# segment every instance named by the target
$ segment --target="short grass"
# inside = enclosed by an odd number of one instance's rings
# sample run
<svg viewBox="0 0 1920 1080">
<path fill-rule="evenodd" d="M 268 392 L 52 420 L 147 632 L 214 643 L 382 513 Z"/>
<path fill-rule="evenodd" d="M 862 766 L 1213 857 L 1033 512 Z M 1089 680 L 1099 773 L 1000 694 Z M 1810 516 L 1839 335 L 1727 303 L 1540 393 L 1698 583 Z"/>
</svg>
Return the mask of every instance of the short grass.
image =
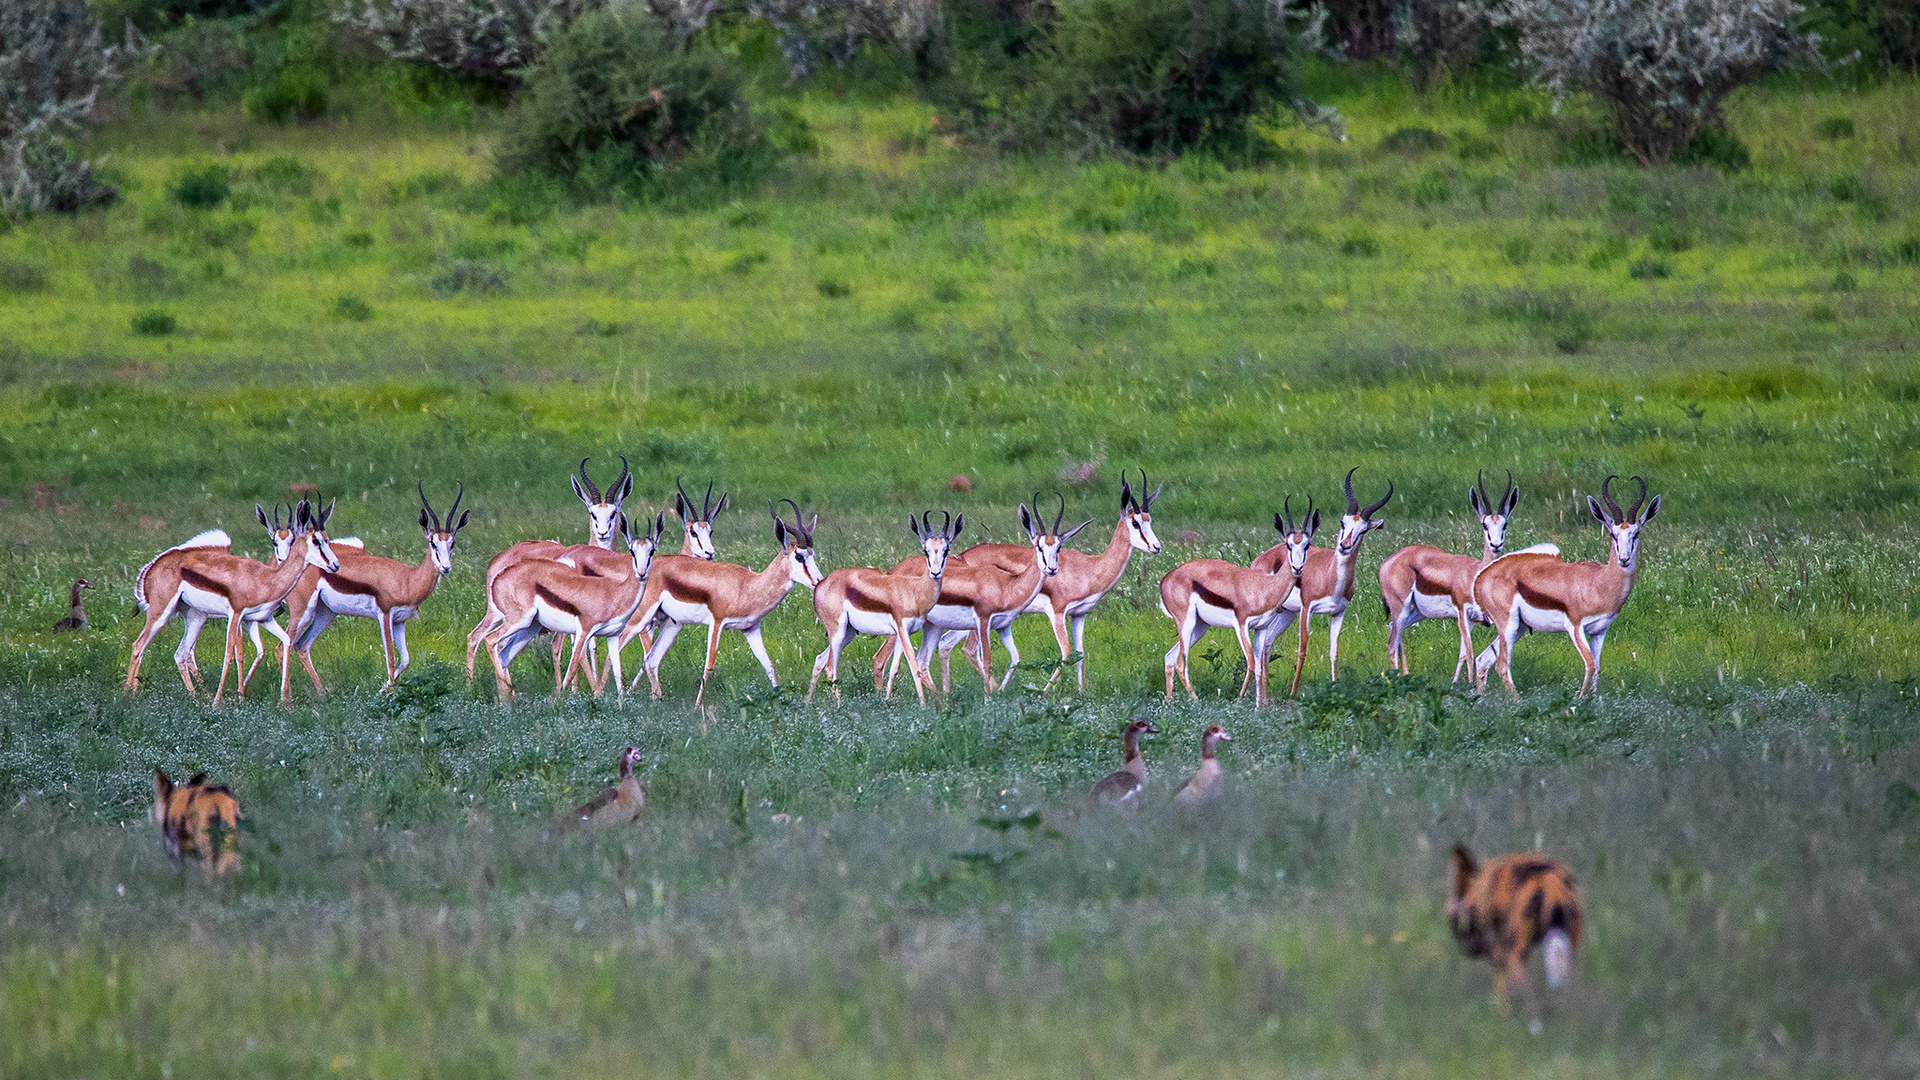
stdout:
<svg viewBox="0 0 1920 1080">
<path fill-rule="evenodd" d="M 488 176 L 489 115 L 459 126 L 350 120 L 278 130 L 221 111 L 145 115 L 107 133 L 128 200 L 105 214 L 36 220 L 0 235 L 0 905 L 7 913 L 5 1071 L 15 1074 L 527 1075 L 585 1068 L 668 1074 L 1616 1073 L 1906 1075 L 1914 1062 L 1914 585 L 1920 161 L 1910 80 L 1855 93 L 1779 85 L 1739 98 L 1732 115 L 1755 166 L 1735 175 L 1582 161 L 1537 96 L 1466 88 L 1422 99 L 1377 76 L 1317 73 L 1354 133 L 1345 146 L 1279 126 L 1274 163 L 1237 170 L 1198 158 L 1153 169 L 987 161 L 945 144 L 924 105 L 859 89 L 792 93 L 823 149 L 736 204 L 575 207 Z M 711 709 L 691 709 L 697 647 L 668 658 L 666 704 L 528 700 L 504 711 L 458 670 L 486 558 L 517 538 L 582 534 L 563 475 L 586 456 L 603 484 L 624 455 L 646 504 L 664 505 L 678 475 L 734 493 L 717 529 L 722 558 L 755 563 L 773 553 L 765 501 L 788 496 L 819 513 L 823 565 L 886 564 L 912 551 L 903 516 L 930 506 L 967 512 L 969 539 L 1012 537 L 1015 501 L 1060 489 L 1090 548 L 1110 534 L 1123 467 L 1167 483 L 1154 515 L 1167 552 L 1140 557 L 1089 627 L 1087 695 L 1019 688 L 986 704 L 970 672 L 941 709 L 884 703 L 862 684 L 870 643 L 850 649 L 841 706 L 770 693 L 739 641 L 724 646 Z M 161 635 L 138 698 L 121 697 L 135 570 L 158 549 L 214 525 L 260 552 L 251 508 L 317 484 L 374 552 L 419 559 L 416 480 L 443 508 L 458 480 L 475 512 L 450 575 L 414 625 L 415 674 L 384 698 L 371 628 L 336 624 L 314 654 L 335 695 L 271 706 L 274 664 L 249 701 L 213 713 L 181 692 Z M 1413 630 L 1414 680 L 1387 680 L 1374 566 L 1401 543 L 1477 546 L 1463 490 L 1478 469 L 1522 487 L 1515 544 L 1552 540 L 1579 558 L 1605 550 L 1583 503 L 1607 473 L 1644 474 L 1665 497 L 1596 702 L 1571 705 L 1578 667 L 1565 641 L 1528 638 L 1518 652 L 1519 704 L 1448 693 L 1452 630 Z M 1168 632 L 1153 586 L 1181 558 L 1255 554 L 1285 496 L 1333 507 L 1352 467 L 1367 501 L 1394 484 L 1329 685 L 1320 623 L 1301 701 L 1258 712 L 1233 702 L 1241 659 L 1218 634 L 1198 654 L 1202 704 L 1158 704 Z M 1534 1036 L 1488 1001 L 1486 972 L 1455 955 L 1437 913 L 1447 844 L 1542 846 L 1574 864 L 1594 919 L 1579 984 Z M 153 764 L 230 782 L 251 814 L 243 880 L 209 886 L 170 870 L 141 814 Z M 1137 821 L 1080 814 L 1077 794 L 1115 762 L 1117 728 L 1137 714 L 1160 723 L 1154 805 Z M 621 836 L 560 835 L 555 816 L 601 782 L 629 741 L 648 752 L 649 821 Z M 1180 816 L 1163 799 L 1208 722 L 1230 726 L 1235 794 L 1205 815 Z M 767 638 L 784 680 L 802 685 L 823 637 L 800 594 L 770 619 Z M 73 577 L 92 580 L 90 633 L 51 635 Z M 1055 651 L 1043 627 L 1020 628 L 1030 659 Z M 1856 135 L 1822 138 L 1821 120 L 1845 113 Z M 549 677 L 530 649 L 521 685 Z"/>
</svg>

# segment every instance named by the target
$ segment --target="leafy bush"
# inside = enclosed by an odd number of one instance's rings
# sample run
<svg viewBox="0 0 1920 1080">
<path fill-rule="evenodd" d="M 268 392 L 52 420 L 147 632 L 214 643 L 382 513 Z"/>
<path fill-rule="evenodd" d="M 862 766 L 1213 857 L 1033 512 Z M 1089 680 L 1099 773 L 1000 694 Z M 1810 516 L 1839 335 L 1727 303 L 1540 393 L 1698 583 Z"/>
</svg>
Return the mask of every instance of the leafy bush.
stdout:
<svg viewBox="0 0 1920 1080">
<path fill-rule="evenodd" d="M 818 291 L 824 297 L 832 299 L 845 298 L 851 294 L 851 287 L 843 282 L 828 278 L 823 278 L 818 283 Z"/>
<path fill-rule="evenodd" d="M 481 260 L 462 258 L 445 261 L 431 281 L 431 290 L 443 299 L 463 292 L 494 293 L 506 290 L 508 278 L 506 272 Z"/>
<path fill-rule="evenodd" d="M 1606 107 L 1618 138 L 1642 165 L 1666 163 L 1701 132 L 1723 126 L 1720 107 L 1731 91 L 1796 62 L 1822 64 L 1813 40 L 1795 28 L 1803 8 L 1792 0 L 1498 0 L 1492 12 L 1494 23 L 1517 30 L 1519 47 L 1535 79 L 1559 97 L 1577 91 L 1592 92 Z"/>
<path fill-rule="evenodd" d="M 1835 114 L 1823 118 L 1816 127 L 1816 132 L 1821 138 L 1833 141 L 1854 138 L 1856 131 L 1854 121 L 1850 115 L 1842 114 Z"/>
<path fill-rule="evenodd" d="M 337 298 L 334 308 L 334 313 L 337 317 L 356 322 L 365 322 L 371 320 L 374 313 L 372 307 L 362 299 L 352 294 L 343 294 Z"/>
<path fill-rule="evenodd" d="M 84 0 L 0 0 L 0 213 L 19 220 L 44 209 L 68 212 L 113 201 L 117 191 L 95 178 L 92 163 L 75 157 L 66 139 L 89 123 L 100 94 L 115 84 L 123 74 L 127 58 L 143 47 L 132 33 L 126 46 L 105 45 L 99 23 L 91 16 Z"/>
<path fill-rule="evenodd" d="M 232 171 L 224 166 L 212 165 L 202 170 L 182 176 L 170 190 L 170 194 L 174 201 L 185 207 L 203 209 L 214 208 L 228 201 L 231 195 Z"/>
<path fill-rule="evenodd" d="M 1725 126 L 1715 126 L 1699 131 L 1673 156 L 1674 164 L 1685 165 L 1710 166 L 1726 172 L 1743 171 L 1751 166 L 1751 155 L 1746 145 Z"/>
<path fill-rule="evenodd" d="M 45 270 L 35 264 L 13 261 L 0 262 L 0 291 L 18 294 L 38 292 L 47 288 L 48 280 Z"/>
<path fill-rule="evenodd" d="M 173 316 L 163 311 L 151 310 L 136 314 L 131 321 L 132 333 L 143 336 L 165 336 L 174 332 L 178 325 Z"/>
<path fill-rule="evenodd" d="M 723 54 L 674 41 L 656 18 L 626 6 L 588 12 L 553 36 L 539 63 L 527 71 L 524 96 L 516 107 L 498 157 L 501 176 L 534 174 L 565 182 L 582 194 L 637 193 L 671 181 L 677 186 L 729 187 L 762 174 L 777 154 L 762 122 L 743 99 L 744 76 L 736 64 Z"/>
<path fill-rule="evenodd" d="M 1393 5 L 1393 44 L 1417 86 L 1430 90 L 1438 87 L 1449 75 L 1462 72 L 1480 60 L 1486 45 L 1490 23 L 1485 0 L 1397 0 Z"/>
<path fill-rule="evenodd" d="M 1634 260 L 1629 267 L 1629 276 L 1636 280 L 1661 280 L 1671 276 L 1672 266 L 1663 260 L 1647 257 Z"/>
<path fill-rule="evenodd" d="M 1373 257 L 1379 255 L 1382 249 L 1379 241 L 1364 230 L 1347 235 L 1340 243 L 1339 249 L 1342 254 L 1354 257 Z"/>
<path fill-rule="evenodd" d="M 350 2 L 334 16 L 348 28 L 371 40 L 391 59 L 427 64 L 500 85 L 516 85 L 523 71 L 539 57 L 543 40 L 587 9 L 599 6 L 600 0 L 360 0 L 357 10 Z"/>
<path fill-rule="evenodd" d="M 1487 310 L 1494 317 L 1522 325 L 1535 335 L 1551 341 L 1561 353 L 1575 355 L 1597 338 L 1593 317 L 1577 296 L 1567 291 L 1545 292 L 1517 289 L 1498 293 L 1487 302 Z"/>
<path fill-rule="evenodd" d="M 320 73 L 304 68 L 290 68 L 279 73 L 263 84 L 248 89 L 242 97 L 242 109 L 248 116 L 281 124 L 294 120 L 314 119 L 324 115 L 327 108 L 326 80 Z"/>
<path fill-rule="evenodd" d="M 1445 137 L 1429 129 L 1418 127 L 1404 127 L 1396 130 L 1384 138 L 1381 143 L 1381 149 L 1392 152 L 1410 154 L 1420 154 L 1441 149 L 1446 143 Z"/>
</svg>

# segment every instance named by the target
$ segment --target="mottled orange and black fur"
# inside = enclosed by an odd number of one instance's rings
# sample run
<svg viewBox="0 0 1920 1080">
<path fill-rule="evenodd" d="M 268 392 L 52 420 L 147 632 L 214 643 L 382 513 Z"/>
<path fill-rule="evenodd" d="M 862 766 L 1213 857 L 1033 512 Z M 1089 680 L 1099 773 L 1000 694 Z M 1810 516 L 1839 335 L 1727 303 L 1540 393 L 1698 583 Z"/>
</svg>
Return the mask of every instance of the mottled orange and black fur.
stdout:
<svg viewBox="0 0 1920 1080">
<path fill-rule="evenodd" d="M 241 864 L 236 834 L 241 818 L 238 802 L 224 785 L 207 785 L 205 773 L 197 773 L 183 785 L 176 785 L 157 767 L 154 774 L 155 804 L 152 813 L 161 830 L 168 855 L 176 861 L 197 859 L 204 871 L 220 875 L 239 870 Z"/>
<path fill-rule="evenodd" d="M 1467 956 L 1488 958 L 1496 971 L 1496 987 L 1517 993 L 1528 987 L 1527 964 L 1534 947 L 1544 944 L 1549 985 L 1560 986 L 1571 973 L 1573 948 L 1582 941 L 1583 913 L 1573 877 L 1563 865 L 1537 852 L 1503 855 L 1481 865 L 1467 848 L 1457 845 L 1453 848 L 1451 890 L 1446 910 L 1453 934 Z"/>
</svg>

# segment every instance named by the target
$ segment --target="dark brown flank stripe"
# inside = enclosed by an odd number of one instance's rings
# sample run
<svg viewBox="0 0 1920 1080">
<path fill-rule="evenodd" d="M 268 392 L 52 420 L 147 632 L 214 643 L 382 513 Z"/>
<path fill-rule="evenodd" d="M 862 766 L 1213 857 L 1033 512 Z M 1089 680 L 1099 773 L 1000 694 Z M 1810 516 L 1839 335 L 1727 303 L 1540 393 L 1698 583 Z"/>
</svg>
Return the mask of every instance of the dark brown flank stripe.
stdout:
<svg viewBox="0 0 1920 1080">
<path fill-rule="evenodd" d="M 1451 589 L 1433 581 L 1416 569 L 1415 574 L 1415 589 L 1426 596 L 1451 596 Z"/>
<path fill-rule="evenodd" d="M 891 609 L 891 604 L 871 594 L 863 592 L 855 586 L 850 584 L 847 588 L 846 595 L 849 602 L 859 610 L 870 613 L 889 613 Z"/>
<path fill-rule="evenodd" d="M 189 567 L 181 567 L 180 574 L 182 581 L 204 591 L 211 592 L 221 596 L 230 598 L 230 594 L 226 586 Z"/>
<path fill-rule="evenodd" d="M 348 595 L 371 596 L 377 595 L 377 589 L 372 586 L 364 584 L 334 573 L 324 573 L 323 577 L 328 586 L 337 592 Z"/>
<path fill-rule="evenodd" d="M 1199 582 L 1194 582 L 1192 588 L 1193 593 L 1206 603 L 1213 606 L 1229 610 L 1234 608 L 1233 602 Z"/>
<path fill-rule="evenodd" d="M 545 585 L 536 585 L 536 598 L 544 601 L 556 609 L 579 618 L 581 614 L 578 608 L 569 602 L 553 593 Z"/>
<path fill-rule="evenodd" d="M 708 591 L 690 583 L 674 582 L 665 588 L 664 593 L 675 600 L 686 604 L 711 607 L 712 596 Z"/>
<path fill-rule="evenodd" d="M 1566 613 L 1567 609 L 1563 603 L 1555 597 L 1539 592 L 1524 581 L 1516 582 L 1519 595 L 1529 606 Z"/>
</svg>

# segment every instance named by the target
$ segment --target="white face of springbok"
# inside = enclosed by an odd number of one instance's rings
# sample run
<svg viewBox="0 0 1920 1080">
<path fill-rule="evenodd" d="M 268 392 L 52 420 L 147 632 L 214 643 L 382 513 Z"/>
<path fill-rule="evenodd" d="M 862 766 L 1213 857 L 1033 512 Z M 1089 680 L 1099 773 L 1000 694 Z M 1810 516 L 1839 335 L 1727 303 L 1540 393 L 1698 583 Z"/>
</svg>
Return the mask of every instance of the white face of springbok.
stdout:
<svg viewBox="0 0 1920 1080">
<path fill-rule="evenodd" d="M 622 513 L 617 524 L 625 538 L 632 559 L 636 581 L 645 582 L 649 575 L 652 563 L 657 552 L 658 540 L 664 528 L 664 514 L 656 514 L 651 530 L 645 537 L 635 533 L 628 518 Z"/>
<path fill-rule="evenodd" d="M 1517 504 L 1519 495 L 1509 470 L 1506 494 L 1496 507 L 1484 490 L 1483 475 L 1478 478 L 1475 486 L 1469 488 L 1469 502 L 1482 526 L 1485 550 L 1496 556 L 1503 550 L 1512 513 Z"/>
<path fill-rule="evenodd" d="M 1611 497 L 1608 490 L 1611 480 L 1617 478 L 1611 475 L 1603 482 L 1602 497 L 1606 506 L 1588 496 L 1589 509 L 1610 533 L 1611 557 L 1622 570 L 1631 575 L 1637 568 L 1638 545 L 1642 528 L 1655 517 L 1661 505 L 1662 495 L 1655 495 L 1650 503 L 1646 502 L 1647 486 L 1644 480 L 1637 476 L 1631 478 L 1639 484 L 1639 495 L 1632 507 L 1623 512 Z M 1645 514 L 1640 513 L 1644 504 Z"/>
<path fill-rule="evenodd" d="M 1351 469 L 1345 479 L 1345 490 L 1348 507 L 1347 513 L 1342 516 L 1337 539 L 1337 554 L 1343 559 L 1351 556 L 1365 534 L 1383 525 L 1383 521 L 1373 520 L 1372 515 L 1385 505 L 1392 495 L 1393 487 L 1391 480 L 1386 494 L 1380 501 L 1362 508 L 1353 492 L 1353 475 L 1357 468 Z"/>
<path fill-rule="evenodd" d="M 810 521 L 802 522 L 800 508 L 789 499 L 783 499 L 795 512 L 795 522 L 790 525 L 774 512 L 774 503 L 768 507 L 775 523 L 775 536 L 782 549 L 782 557 L 787 559 L 790 579 L 793 583 L 812 590 L 824 581 L 825 577 L 816 563 L 813 542 L 813 531 L 818 522 L 818 514 L 813 515 Z"/>
<path fill-rule="evenodd" d="M 462 512 L 459 505 L 464 493 L 464 487 L 462 483 L 444 521 L 431 507 L 424 493 L 424 487 L 422 482 L 418 487 L 423 507 L 418 522 L 425 533 L 431 559 L 437 571 L 442 575 L 452 572 L 452 553 L 457 532 L 465 527 L 470 517 L 470 509 Z"/>
<path fill-rule="evenodd" d="M 303 535 L 309 538 L 305 558 L 306 564 L 317 567 L 329 573 L 338 572 L 339 561 L 332 547 L 326 528 L 337 503 L 337 499 L 323 510 L 316 513 L 304 498 L 296 507 L 294 513 L 294 529 L 296 538 Z"/>
<path fill-rule="evenodd" d="M 1314 508 L 1310 497 L 1307 511 L 1297 523 L 1292 519 L 1289 498 L 1283 504 L 1284 514 L 1275 514 L 1274 526 L 1281 534 L 1287 549 L 1285 565 L 1289 574 L 1297 581 L 1304 572 L 1311 549 L 1312 539 L 1322 521 L 1320 511 Z"/>
<path fill-rule="evenodd" d="M 1050 577 L 1059 573 L 1059 552 L 1062 544 L 1091 523 L 1090 519 L 1061 534 L 1060 529 L 1065 510 L 1064 497 L 1059 495 L 1060 504 L 1053 527 L 1048 530 L 1036 514 L 1040 496 L 1036 491 L 1031 512 L 1026 504 L 1021 504 L 1019 510 L 1021 523 L 1038 554 L 1039 563 L 1044 575 Z"/>
<path fill-rule="evenodd" d="M 289 521 L 283 525 L 280 520 L 281 504 L 276 504 L 270 520 L 265 510 L 260 504 L 256 504 L 256 516 L 262 526 L 267 530 L 272 550 L 271 564 L 276 566 L 289 557 L 295 537 L 291 510 L 289 507 Z"/>
<path fill-rule="evenodd" d="M 712 519 L 727 507 L 730 496 L 723 493 L 716 505 L 713 501 L 713 481 L 709 482 L 700 508 L 696 511 L 690 498 L 676 479 L 676 495 L 673 512 L 682 520 L 685 531 L 684 554 L 710 561 L 716 558 L 717 552 L 712 533 Z"/>
<path fill-rule="evenodd" d="M 586 473 L 587 459 L 582 460 L 578 475 L 569 477 L 572 489 L 585 505 L 589 514 L 590 544 L 612 551 L 619 528 L 622 501 L 632 492 L 633 480 L 626 458 L 622 457 L 623 472 L 604 494 L 593 483 Z"/>
<path fill-rule="evenodd" d="M 1161 488 L 1157 487 L 1142 500 L 1132 490 L 1123 472 L 1122 509 L 1128 525 L 1128 537 L 1131 547 L 1149 554 L 1159 553 L 1162 545 L 1154 532 L 1150 510 L 1152 503 L 1158 498 Z M 1147 479 L 1143 469 L 1141 491 L 1145 494 Z"/>
<path fill-rule="evenodd" d="M 917 519 L 910 515 L 908 520 L 910 529 L 919 541 L 926 559 L 929 576 L 936 579 L 943 578 L 951 550 L 952 540 L 964 525 L 964 513 L 957 518 L 943 511 L 943 526 L 937 530 L 932 527 L 930 522 L 931 512 L 927 511 L 921 518 Z"/>
</svg>

